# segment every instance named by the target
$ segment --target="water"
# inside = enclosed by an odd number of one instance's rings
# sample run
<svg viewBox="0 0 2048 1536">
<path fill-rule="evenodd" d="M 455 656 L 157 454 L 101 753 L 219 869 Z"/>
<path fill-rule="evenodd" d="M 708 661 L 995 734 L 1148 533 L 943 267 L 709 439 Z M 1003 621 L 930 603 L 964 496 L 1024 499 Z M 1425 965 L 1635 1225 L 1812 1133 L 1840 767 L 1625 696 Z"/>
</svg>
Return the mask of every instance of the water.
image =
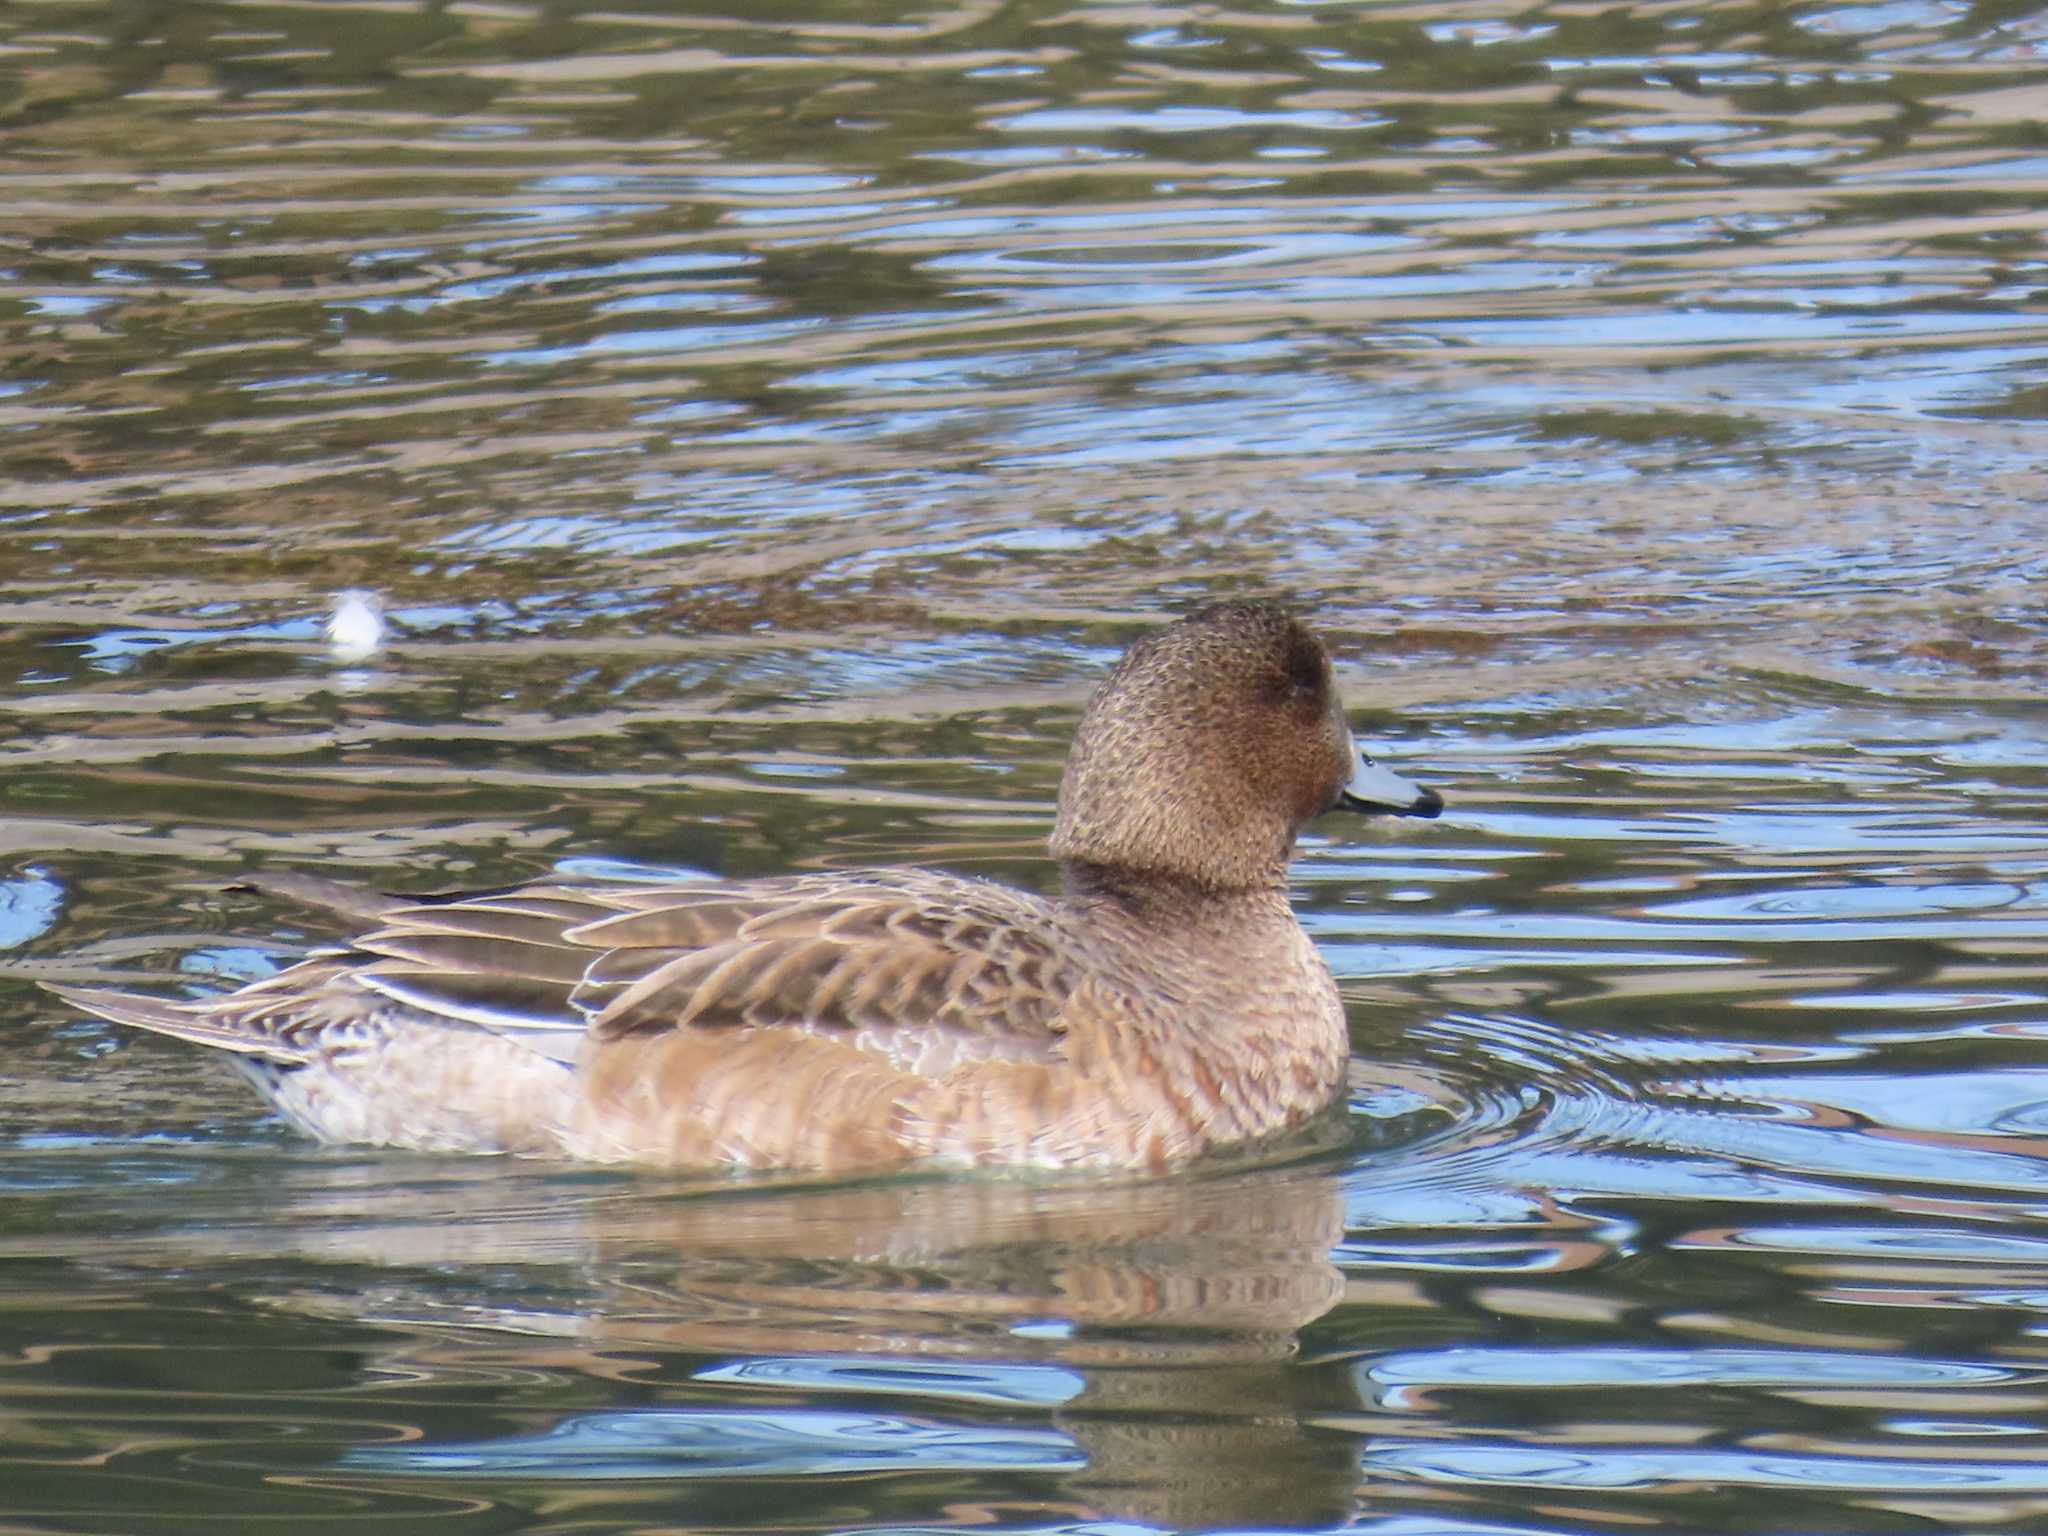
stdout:
<svg viewBox="0 0 2048 1536">
<path fill-rule="evenodd" d="M 2019 5 L 961 7 L 49 4 L 0 13 L 0 1524 L 40 1532 L 390 1531 L 1363 1529 L 1394 1533 L 2027 1531 L 2048 1520 L 2048 745 L 2041 418 L 2048 413 L 2048 23 Z M 210 990 L 258 975 L 331 932 L 221 884 L 262 863 L 421 890 L 630 866 L 741 875 L 919 860 L 1045 888 L 1050 795 L 1080 701 L 1145 618 L 1243 591 L 1291 593 L 1332 639 L 1359 734 L 1451 803 L 1436 825 L 1321 824 L 1297 864 L 1297 904 L 1344 986 L 1358 1049 L 1348 1130 L 1286 1163 L 1135 1184 L 926 1179 L 753 1185 L 307 1147 L 196 1052 L 69 1017 L 29 984 L 39 976 Z M 320 632 L 332 592 L 380 592 L 393 643 L 341 662 Z"/>
</svg>

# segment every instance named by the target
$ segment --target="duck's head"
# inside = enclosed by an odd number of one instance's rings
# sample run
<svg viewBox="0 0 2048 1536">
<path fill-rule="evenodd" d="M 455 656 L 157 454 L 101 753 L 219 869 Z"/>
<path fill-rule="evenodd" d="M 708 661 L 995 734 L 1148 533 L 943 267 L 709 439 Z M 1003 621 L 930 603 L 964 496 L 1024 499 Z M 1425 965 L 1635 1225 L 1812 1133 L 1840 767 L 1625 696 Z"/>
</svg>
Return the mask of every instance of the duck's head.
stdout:
<svg viewBox="0 0 2048 1536">
<path fill-rule="evenodd" d="M 1143 637 L 1128 650 L 1085 708 L 1062 781 L 1051 853 L 1067 864 L 1224 890 L 1270 886 L 1281 881 L 1297 835 L 1306 821 L 1333 809 L 1432 817 L 1442 811 L 1442 798 L 1379 767 L 1357 751 L 1337 694 L 1327 653 L 1310 628 L 1275 604 L 1238 602 L 1209 607 Z"/>
</svg>

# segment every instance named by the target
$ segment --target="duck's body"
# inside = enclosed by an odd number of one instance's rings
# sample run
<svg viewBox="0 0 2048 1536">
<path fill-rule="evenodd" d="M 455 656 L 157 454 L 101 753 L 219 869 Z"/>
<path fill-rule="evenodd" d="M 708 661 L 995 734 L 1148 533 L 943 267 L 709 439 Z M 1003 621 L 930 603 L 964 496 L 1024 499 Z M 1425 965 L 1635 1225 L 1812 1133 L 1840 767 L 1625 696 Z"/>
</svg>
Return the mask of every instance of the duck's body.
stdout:
<svg viewBox="0 0 2048 1536">
<path fill-rule="evenodd" d="M 1278 893 L 1188 900 L 1147 912 L 1105 893 L 1052 899 L 932 871 L 904 870 L 714 885 L 544 885 L 389 910 L 382 925 L 338 954 L 318 956 L 226 998 L 188 1004 L 63 988 L 70 1001 L 109 1018 L 227 1049 L 292 1122 L 325 1141 L 685 1166 L 848 1168 L 929 1159 L 973 1165 L 1165 1166 L 1217 1145 L 1274 1133 L 1326 1106 L 1343 1081 L 1347 1032 L 1333 982 Z"/>
<path fill-rule="evenodd" d="M 293 882 L 377 922 L 364 937 L 224 997 L 178 1003 L 86 988 L 53 988 L 90 1013 L 225 1049 L 289 1120 L 324 1141 L 667 1165 L 844 1170 L 908 1163 L 1155 1168 L 1301 1124 L 1332 1104 L 1344 1082 L 1348 1034 L 1334 981 L 1286 903 L 1285 862 L 1301 822 L 1338 802 L 1432 816 L 1440 800 L 1356 760 L 1319 643 L 1298 623 L 1263 605 L 1230 605 L 1169 627 L 1134 646 L 1088 709 L 1064 783 L 1053 849 L 1066 865 L 1065 893 L 1055 898 L 913 868 L 717 884 L 546 883 L 438 901 L 352 896 L 316 881 Z"/>
</svg>

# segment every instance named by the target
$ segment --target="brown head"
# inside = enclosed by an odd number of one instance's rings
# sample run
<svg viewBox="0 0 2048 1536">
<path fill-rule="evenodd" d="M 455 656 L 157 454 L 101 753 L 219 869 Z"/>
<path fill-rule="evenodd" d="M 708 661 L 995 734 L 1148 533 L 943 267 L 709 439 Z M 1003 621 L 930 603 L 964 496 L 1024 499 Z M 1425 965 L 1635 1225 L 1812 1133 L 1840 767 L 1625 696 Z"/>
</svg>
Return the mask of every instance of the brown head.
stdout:
<svg viewBox="0 0 2048 1536">
<path fill-rule="evenodd" d="M 1207 608 L 1142 638 L 1125 653 L 1083 713 L 1060 789 L 1051 853 L 1064 862 L 1138 877 L 1169 878 L 1216 890 L 1268 887 L 1281 882 L 1297 833 L 1308 820 L 1338 806 L 1434 817 L 1442 800 L 1361 758 L 1352 741 L 1323 645 L 1306 626 L 1273 604 L 1240 602 Z"/>
</svg>

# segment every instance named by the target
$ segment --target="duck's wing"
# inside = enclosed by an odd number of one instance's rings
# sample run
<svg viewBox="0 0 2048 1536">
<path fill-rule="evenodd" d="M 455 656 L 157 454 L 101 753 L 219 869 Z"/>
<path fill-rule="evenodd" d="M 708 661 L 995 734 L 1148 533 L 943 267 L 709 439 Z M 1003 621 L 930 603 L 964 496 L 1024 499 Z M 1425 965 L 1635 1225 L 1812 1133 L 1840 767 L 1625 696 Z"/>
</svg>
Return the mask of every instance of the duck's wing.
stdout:
<svg viewBox="0 0 2048 1536">
<path fill-rule="evenodd" d="M 738 883 L 639 887 L 542 886 L 399 909 L 357 943 L 356 981 L 413 1008 L 506 1033 L 569 1060 L 584 1034 L 599 1043 L 654 1030 L 782 1029 L 834 1038 L 928 1074 L 972 1060 L 1042 1061 L 1059 1054 L 1061 1007 L 1078 982 L 1050 903 L 1006 888 L 921 870 Z"/>
</svg>

